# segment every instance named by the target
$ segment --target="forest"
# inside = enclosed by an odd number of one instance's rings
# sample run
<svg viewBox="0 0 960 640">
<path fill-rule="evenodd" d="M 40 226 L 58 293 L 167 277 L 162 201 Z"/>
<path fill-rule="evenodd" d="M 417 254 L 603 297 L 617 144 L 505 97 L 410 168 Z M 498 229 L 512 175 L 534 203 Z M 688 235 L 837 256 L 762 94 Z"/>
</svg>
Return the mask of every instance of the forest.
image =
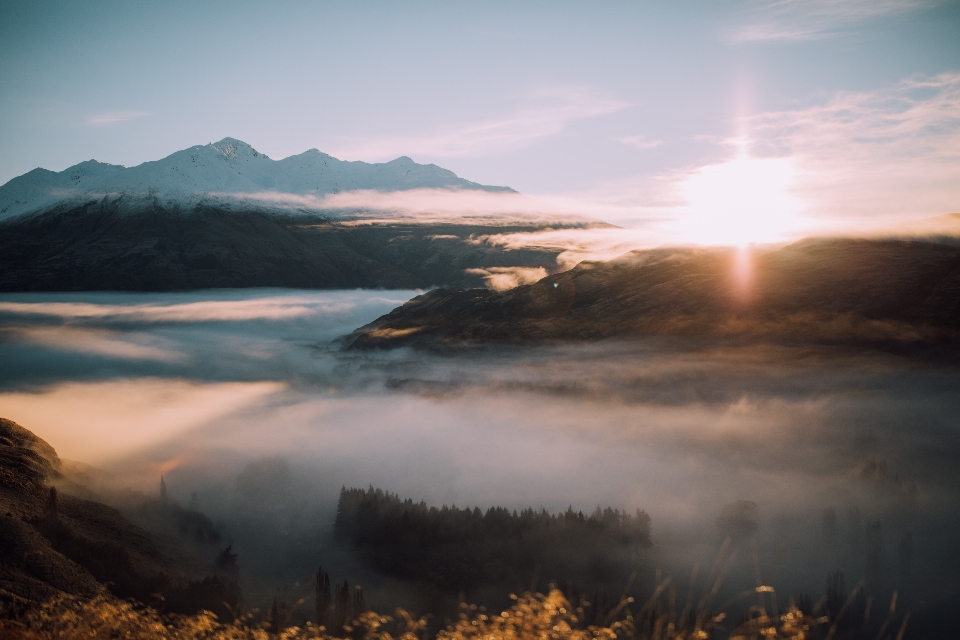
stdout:
<svg viewBox="0 0 960 640">
<path fill-rule="evenodd" d="M 551 584 L 562 585 L 569 598 L 576 598 L 575 594 L 588 593 L 592 600 L 602 585 L 623 587 L 642 558 L 644 550 L 651 547 L 651 516 L 639 509 L 632 513 L 608 507 L 587 515 L 571 508 L 556 514 L 530 508 L 518 512 L 495 506 L 488 509 L 427 506 L 371 486 L 367 489 L 343 488 L 340 493 L 335 523 L 335 535 L 349 544 L 364 562 L 382 574 L 416 584 L 423 602 L 448 603 L 461 596 L 485 604 L 494 593 L 498 599 L 511 592 L 522 592 Z"/>
</svg>

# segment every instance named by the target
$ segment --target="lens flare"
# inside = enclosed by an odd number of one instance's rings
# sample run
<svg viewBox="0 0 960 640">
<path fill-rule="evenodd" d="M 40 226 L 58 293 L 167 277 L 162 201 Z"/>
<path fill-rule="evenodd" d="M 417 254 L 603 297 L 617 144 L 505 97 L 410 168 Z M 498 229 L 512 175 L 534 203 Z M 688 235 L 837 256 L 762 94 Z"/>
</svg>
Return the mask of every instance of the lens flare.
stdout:
<svg viewBox="0 0 960 640">
<path fill-rule="evenodd" d="M 738 301 L 745 302 L 749 299 L 753 282 L 754 270 L 752 251 L 751 247 L 747 246 L 738 246 L 735 251 L 733 269 L 733 288 L 734 296 Z"/>
</svg>

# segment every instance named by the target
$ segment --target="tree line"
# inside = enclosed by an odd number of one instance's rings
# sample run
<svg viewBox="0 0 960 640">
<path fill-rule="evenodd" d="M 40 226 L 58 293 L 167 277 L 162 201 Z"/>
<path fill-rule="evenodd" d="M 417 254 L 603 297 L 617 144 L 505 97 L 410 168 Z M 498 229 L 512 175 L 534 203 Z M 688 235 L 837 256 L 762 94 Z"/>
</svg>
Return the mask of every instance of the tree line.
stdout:
<svg viewBox="0 0 960 640">
<path fill-rule="evenodd" d="M 431 506 L 372 487 L 367 489 L 341 488 L 334 529 L 339 539 L 348 542 L 364 562 L 381 573 L 413 583 L 428 594 L 479 597 L 484 592 L 526 591 L 536 584 L 556 583 L 572 590 L 593 592 L 600 584 L 624 583 L 645 550 L 651 546 L 651 518 L 644 510 L 630 512 L 609 507 L 586 514 L 571 507 L 559 514 L 528 508 L 518 512 L 497 506 L 486 509 Z"/>
</svg>

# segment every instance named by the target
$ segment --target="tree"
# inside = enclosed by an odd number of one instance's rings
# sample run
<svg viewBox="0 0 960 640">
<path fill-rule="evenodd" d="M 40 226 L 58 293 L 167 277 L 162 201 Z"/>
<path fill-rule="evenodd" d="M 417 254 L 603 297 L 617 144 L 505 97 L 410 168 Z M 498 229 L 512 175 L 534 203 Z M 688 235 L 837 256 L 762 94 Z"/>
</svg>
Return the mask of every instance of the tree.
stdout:
<svg viewBox="0 0 960 640">
<path fill-rule="evenodd" d="M 332 602 L 330 581 L 328 574 L 319 567 L 317 573 L 315 589 L 315 604 L 317 621 L 318 625 L 326 627 L 328 624 L 329 612 Z"/>
<path fill-rule="evenodd" d="M 358 618 L 366 609 L 365 599 L 362 588 L 360 585 L 355 585 L 352 606 L 352 618 Z"/>
<path fill-rule="evenodd" d="M 279 634 L 281 627 L 280 615 L 276 595 L 273 600 L 269 621 L 271 633 Z"/>
<path fill-rule="evenodd" d="M 334 590 L 335 593 L 334 630 L 341 630 L 351 617 L 351 597 L 347 580 L 342 583 L 338 583 Z"/>
<path fill-rule="evenodd" d="M 238 572 L 238 566 L 236 561 L 238 557 L 238 554 L 232 552 L 232 545 L 228 545 L 218 556 L 215 562 L 215 567 L 220 571 L 230 574 L 234 574 Z"/>
<path fill-rule="evenodd" d="M 159 493 L 160 499 L 162 503 L 167 503 L 168 499 L 168 493 L 166 484 L 162 475 L 160 481 Z"/>
</svg>

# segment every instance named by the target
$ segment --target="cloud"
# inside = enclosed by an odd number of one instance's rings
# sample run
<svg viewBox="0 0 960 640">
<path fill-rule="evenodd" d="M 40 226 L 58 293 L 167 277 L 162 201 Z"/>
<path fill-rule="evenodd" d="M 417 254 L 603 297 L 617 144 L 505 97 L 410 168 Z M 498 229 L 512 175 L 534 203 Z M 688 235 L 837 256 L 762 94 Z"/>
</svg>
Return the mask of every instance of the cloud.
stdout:
<svg viewBox="0 0 960 640">
<path fill-rule="evenodd" d="M 943 215 L 960 209 L 960 73 L 952 72 L 930 77 L 913 77 L 870 92 L 836 92 L 800 108 L 760 113 L 743 121 L 744 137 L 713 141 L 731 154 L 720 162 L 687 166 L 597 186 L 593 191 L 567 197 L 582 204 L 584 210 L 619 225 L 641 229 L 642 233 L 592 229 L 581 233 L 511 234 L 495 241 L 510 246 L 569 243 L 561 261 L 567 265 L 579 256 L 601 258 L 632 248 L 668 243 L 735 244 L 745 242 L 782 242 L 813 234 L 891 232 L 884 226 Z M 951 236 L 954 227 L 948 222 L 935 225 Z"/>
<path fill-rule="evenodd" d="M 163 362 L 180 362 L 186 360 L 186 355 L 171 347 L 169 342 L 148 334 L 124 333 L 102 329 L 87 329 L 68 327 L 26 327 L 23 328 L 0 329 L 0 335 L 5 335 L 9 339 L 56 349 L 129 360 L 151 360 Z"/>
<path fill-rule="evenodd" d="M 596 209 L 596 204 L 566 197 L 534 196 L 510 193 L 439 188 L 395 191 L 356 190 L 318 196 L 266 191 L 262 192 L 210 194 L 218 198 L 263 202 L 297 210 L 337 212 L 339 218 L 355 224 L 372 224 L 406 219 L 424 223 L 468 222 L 472 224 L 500 224 L 506 222 L 548 224 L 595 223 L 599 221 L 583 213 L 587 208 Z"/>
<path fill-rule="evenodd" d="M 302 207 L 344 211 L 356 223 L 387 222 L 401 215 L 424 222 L 466 221 L 481 224 L 525 219 L 542 224 L 569 222 L 589 217 L 641 231 L 602 230 L 513 234 L 491 241 L 510 247 L 549 245 L 569 250 L 560 260 L 566 266 L 578 257 L 597 259 L 636 248 L 681 243 L 719 244 L 787 241 L 811 234 L 864 232 L 898 222 L 942 215 L 960 208 L 960 72 L 929 77 L 913 77 L 873 91 L 832 93 L 801 108 L 764 112 L 743 120 L 741 138 L 713 140 L 730 153 L 726 159 L 601 184 L 588 191 L 556 195 L 531 195 L 443 190 L 418 190 L 390 193 L 360 191 L 315 198 L 282 195 Z M 272 193 L 246 195 L 267 200 L 282 197 Z"/>
<path fill-rule="evenodd" d="M 83 302 L 24 302 L 0 301 L 0 313 L 54 317 L 65 319 L 107 319 L 134 322 L 191 322 L 269 320 L 288 319 L 323 314 L 346 313 L 354 307 L 350 301 L 320 300 L 304 297 L 268 297 L 253 300 L 192 302 L 171 304 L 144 304 L 134 305 L 112 304 L 98 304 Z"/>
<path fill-rule="evenodd" d="M 311 382 L 322 387 L 338 384 L 337 377 L 318 365 L 314 354 L 329 348 L 330 342 L 370 322 L 416 295 L 417 291 L 297 291 L 284 295 L 276 290 L 249 289 L 163 294 L 128 294 L 106 293 L 22 295 L 9 294 L 0 298 L 19 298 L 15 313 L 0 311 L 0 387 L 31 391 L 61 380 L 96 381 L 125 376 L 157 378 L 189 378 L 213 381 L 254 381 L 283 379 L 291 369 L 307 372 Z M 226 304 L 193 308 L 189 303 L 203 297 L 212 298 L 211 302 L 232 303 L 257 301 L 261 304 Z"/>
<path fill-rule="evenodd" d="M 810 214 L 820 217 L 842 217 L 878 221 L 945 214 L 960 208 L 960 104 L 960 73 L 953 72 L 925 78 L 910 78 L 873 92 L 841 92 L 820 103 L 801 109 L 762 113 L 748 120 L 752 150 L 762 156 L 790 157 L 797 171 L 797 183 L 792 193 L 806 202 Z"/>
<path fill-rule="evenodd" d="M 565 229 L 483 235 L 472 240 L 477 243 L 485 243 L 513 250 L 530 248 L 560 251 L 556 262 L 564 269 L 568 269 L 585 260 L 608 260 L 633 250 L 654 247 L 663 240 L 663 236 L 646 230 L 611 228 L 596 228 L 592 229 Z"/>
<path fill-rule="evenodd" d="M 733 43 L 780 41 L 802 41 L 834 37 L 869 20 L 892 16 L 916 10 L 936 3 L 922 0 L 765 0 L 757 2 L 751 2 L 743 24 L 729 31 L 727 39 Z"/>
<path fill-rule="evenodd" d="M 92 115 L 88 119 L 89 123 L 93 125 L 104 125 L 133 120 L 150 115 L 150 112 L 142 111 L 112 111 L 110 112 L 104 112 Z"/>
<path fill-rule="evenodd" d="M 542 90 L 530 97 L 527 105 L 501 117 L 449 125 L 434 131 L 421 134 L 381 138 L 374 141 L 357 140 L 346 143 L 333 154 L 338 156 L 372 158 L 393 158 L 399 155 L 411 155 L 437 157 L 477 156 L 499 153 L 525 147 L 541 139 L 556 135 L 576 121 L 614 113 L 628 107 L 630 103 L 597 94 L 587 89 Z"/>
<path fill-rule="evenodd" d="M 534 283 L 547 276 L 547 270 L 541 267 L 534 268 L 524 267 L 493 267 L 485 269 L 479 268 L 466 269 L 468 273 L 482 276 L 487 286 L 496 291 L 502 291 L 514 288 L 521 285 Z"/>
<path fill-rule="evenodd" d="M 840 514 L 857 505 L 865 519 L 881 520 L 889 542 L 906 526 L 926 542 L 917 549 L 917 567 L 939 567 L 949 581 L 958 500 L 957 371 L 904 362 L 902 355 L 806 347 L 673 344 L 647 341 L 457 351 L 447 356 L 423 351 L 360 353 L 318 348 L 314 341 L 326 320 L 181 325 L 139 323 L 110 338 L 144 345 L 147 332 L 196 357 L 163 377 L 148 374 L 150 363 L 125 361 L 130 379 L 74 380 L 63 364 L 72 354 L 36 359 L 57 380 L 32 394 L 8 388 L 24 377 L 18 361 L 4 368 L 14 373 L 0 390 L 0 415 L 14 419 L 51 443 L 64 457 L 98 464 L 126 487 L 141 488 L 155 496 L 161 472 L 174 499 L 185 503 L 191 493 L 242 554 L 244 571 L 254 571 L 254 557 L 291 560 L 302 571 L 304 549 L 330 526 L 340 486 L 378 486 L 430 504 L 593 509 L 597 504 L 646 509 L 653 515 L 657 547 L 651 551 L 691 561 L 715 529 L 713 521 L 723 504 L 744 498 L 761 507 L 760 558 L 778 557 L 787 538 L 799 546 L 790 563 L 813 557 L 803 572 L 817 589 L 835 557 L 817 553 L 819 536 L 820 512 L 831 504 Z M 888 459 L 891 472 L 919 485 L 923 520 L 902 522 L 889 515 L 897 503 L 861 480 L 854 470 L 864 458 Z M 367 314 L 343 325 L 348 330 L 379 315 L 382 292 L 347 292 Z M 117 302 L 119 294 L 69 294 L 76 300 Z M 263 470 L 279 469 L 289 480 L 275 488 Z M 50 318 L 40 317 L 32 325 L 16 316 L 17 326 L 44 329 Z M 0 342 L 0 362 L 11 363 L 9 342 Z M 250 499 L 257 489 L 270 490 L 269 500 Z M 180 303 L 189 293 L 156 295 Z M 33 299 L 63 299 L 67 294 L 37 294 Z M 941 576 L 924 568 L 924 585 Z M 251 530 L 259 518 L 274 529 Z M 127 306 L 140 306 L 142 295 L 127 298 Z M 238 473 L 263 484 L 237 483 Z M 247 291 L 243 296 L 276 298 Z"/>
</svg>

